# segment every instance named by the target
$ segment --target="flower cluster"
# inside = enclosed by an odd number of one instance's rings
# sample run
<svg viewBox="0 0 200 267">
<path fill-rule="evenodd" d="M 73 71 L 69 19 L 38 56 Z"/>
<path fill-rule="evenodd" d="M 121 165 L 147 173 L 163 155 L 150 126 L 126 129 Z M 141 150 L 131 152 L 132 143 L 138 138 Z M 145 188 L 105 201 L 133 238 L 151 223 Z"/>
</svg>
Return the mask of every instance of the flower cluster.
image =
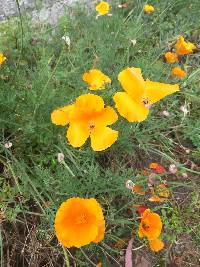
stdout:
<svg viewBox="0 0 200 267">
<path fill-rule="evenodd" d="M 167 63 L 178 63 L 181 56 L 187 55 L 193 53 L 196 48 L 196 47 L 193 43 L 189 42 L 186 42 L 183 36 L 179 36 L 177 39 L 175 46 L 175 52 L 166 52 L 164 56 Z M 182 78 L 186 77 L 186 72 L 178 66 L 177 66 L 173 68 L 171 72 L 172 76 L 180 78 Z"/>
<path fill-rule="evenodd" d="M 74 103 L 59 108 L 53 111 L 51 115 L 51 119 L 54 124 L 64 126 L 69 125 L 67 133 L 67 141 L 74 147 L 81 147 L 90 136 L 91 142 L 91 146 L 94 151 L 102 151 L 114 144 L 118 137 L 118 131 L 112 129 L 106 126 L 114 124 L 118 118 L 116 111 L 110 106 L 105 107 L 103 98 L 91 93 L 78 96 Z M 117 92 L 113 97 L 116 108 L 121 116 L 125 118 L 130 122 L 139 122 L 144 121 L 147 117 L 149 112 L 149 108 L 155 103 L 165 97 L 180 90 L 178 85 L 166 84 L 143 79 L 140 68 L 127 68 L 118 74 L 118 79 L 125 91 L 126 92 Z M 111 83 L 111 79 L 100 71 L 101 70 L 93 69 L 83 75 L 83 79 L 89 86 L 89 90 L 97 90 L 104 89 L 106 83 Z"/>
</svg>

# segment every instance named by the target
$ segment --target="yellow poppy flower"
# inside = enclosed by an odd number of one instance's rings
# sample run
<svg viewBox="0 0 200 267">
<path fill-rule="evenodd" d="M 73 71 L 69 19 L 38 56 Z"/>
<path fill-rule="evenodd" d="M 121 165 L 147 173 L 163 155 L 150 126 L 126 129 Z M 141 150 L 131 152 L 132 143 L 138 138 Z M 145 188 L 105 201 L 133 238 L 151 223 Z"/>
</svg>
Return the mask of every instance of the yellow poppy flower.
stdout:
<svg viewBox="0 0 200 267">
<path fill-rule="evenodd" d="M 104 15 L 108 13 L 109 11 L 109 4 L 107 2 L 103 1 L 102 1 L 96 6 L 96 10 L 99 14 L 100 15 Z"/>
<path fill-rule="evenodd" d="M 69 127 L 67 133 L 67 138 L 70 144 L 74 147 L 81 147 L 86 141 L 90 136 L 91 142 L 91 146 L 94 151 L 101 151 L 106 149 L 112 145 L 116 141 L 118 137 L 118 131 L 113 130 L 106 126 L 111 125 L 117 121 L 118 117 L 114 109 L 110 106 L 104 107 L 104 103 L 103 99 L 99 96 L 92 94 L 84 94 L 77 98 L 74 104 L 63 107 L 53 111 L 51 115 L 51 119 L 54 124 L 63 126 L 69 123 Z"/>
<path fill-rule="evenodd" d="M 193 50 L 197 49 L 196 48 L 196 47 L 193 43 L 189 42 L 187 42 L 185 41 L 183 36 L 179 36 L 176 43 L 175 47 L 176 49 L 176 53 L 179 55 L 185 55 L 193 53 Z"/>
<path fill-rule="evenodd" d="M 61 244 L 68 248 L 72 247 L 76 247 L 78 248 L 93 242 L 97 243 L 103 240 L 105 232 L 105 222 L 101 206 L 94 198 L 86 199 L 75 197 L 69 199 L 62 203 L 57 212 L 55 218 L 55 223 L 54 223 L 56 235 Z"/>
<path fill-rule="evenodd" d="M 178 62 L 178 58 L 176 53 L 168 52 L 166 54 L 165 52 L 165 56 L 164 54 L 167 63 L 173 63 Z"/>
<path fill-rule="evenodd" d="M 152 5 L 146 4 L 144 7 L 144 12 L 146 13 L 150 13 L 154 12 L 155 9 L 154 8 Z"/>
<path fill-rule="evenodd" d="M 141 220 L 141 222 L 139 226 L 139 230 L 138 233 L 140 238 L 145 237 L 147 237 L 148 240 L 154 240 L 158 238 L 160 236 L 162 228 L 162 222 L 159 215 L 156 213 L 151 212 L 151 210 L 150 209 L 146 209 L 143 214 Z"/>
<path fill-rule="evenodd" d="M 171 72 L 173 76 L 175 76 L 179 78 L 183 78 L 186 77 L 186 72 L 179 67 L 175 67 L 171 70 L 173 71 Z"/>
<path fill-rule="evenodd" d="M 120 115 L 127 119 L 130 122 L 140 122 L 146 119 L 148 115 L 150 106 L 165 97 L 178 91 L 179 91 L 179 86 L 176 84 L 174 85 L 156 82 L 148 80 L 145 81 L 142 76 L 140 68 L 128 68 L 119 73 L 118 78 L 123 88 L 127 92 L 118 92 L 114 95 L 113 99 L 116 105 L 116 107 Z"/>
<path fill-rule="evenodd" d="M 82 79 L 89 85 L 89 89 L 91 90 L 95 90 L 104 89 L 106 83 L 111 83 L 111 79 L 99 70 L 95 69 L 92 69 L 88 72 L 83 74 Z"/>
<path fill-rule="evenodd" d="M 6 59 L 6 58 L 3 53 L 0 53 L 0 65 L 2 65 Z"/>
</svg>

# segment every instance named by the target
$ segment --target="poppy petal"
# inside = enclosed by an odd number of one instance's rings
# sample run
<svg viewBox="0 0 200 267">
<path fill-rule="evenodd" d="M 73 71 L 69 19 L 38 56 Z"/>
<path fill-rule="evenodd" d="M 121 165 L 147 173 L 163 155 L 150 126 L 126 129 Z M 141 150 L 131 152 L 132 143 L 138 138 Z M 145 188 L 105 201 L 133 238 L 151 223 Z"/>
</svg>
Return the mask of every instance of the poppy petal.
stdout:
<svg viewBox="0 0 200 267">
<path fill-rule="evenodd" d="M 164 246 L 164 245 L 163 241 L 159 240 L 160 239 L 157 239 L 149 241 L 149 243 L 151 250 L 157 252 L 161 250 Z"/>
<path fill-rule="evenodd" d="M 58 125 L 64 126 L 68 124 L 70 120 L 70 115 L 72 111 L 73 109 L 74 111 L 74 105 L 68 105 L 66 106 L 65 106 L 61 108 L 59 108 L 55 110 L 51 113 L 51 120 L 53 124 Z"/>
<path fill-rule="evenodd" d="M 118 131 L 113 130 L 108 127 L 99 127 L 101 128 L 97 128 L 90 134 L 91 140 L 91 146 L 94 151 L 102 151 L 108 148 L 109 147 L 117 140 L 118 136 Z"/>
<path fill-rule="evenodd" d="M 74 147 L 81 147 L 86 141 L 89 136 L 89 129 L 87 129 L 86 125 L 80 123 L 75 122 L 71 123 L 68 129 L 67 134 L 67 138 L 70 144 Z"/>
<path fill-rule="evenodd" d="M 141 102 L 142 100 L 142 96 L 144 92 L 145 88 L 145 83 L 141 73 L 141 69 L 137 68 L 127 68 L 119 73 L 118 78 L 118 79 L 122 86 L 125 91 L 136 101 Z"/>
<path fill-rule="evenodd" d="M 150 104 L 152 104 L 171 94 L 172 94 L 180 90 L 179 87 L 180 86 L 176 84 L 174 85 L 157 82 L 155 82 L 148 80 L 146 82 L 145 80 L 146 87 L 144 95 L 144 97 L 150 100 Z"/>
<path fill-rule="evenodd" d="M 98 243 L 102 241 L 104 237 L 105 231 L 105 220 L 101 220 L 103 221 L 99 224 L 98 229 L 98 233 L 96 237 L 93 241 L 93 242 Z"/>
<path fill-rule="evenodd" d="M 143 121 L 147 118 L 149 111 L 142 103 L 138 103 L 131 98 L 127 93 L 123 92 L 118 92 L 114 95 L 113 99 L 116 105 L 116 107 L 120 115 L 125 118 L 130 122 L 139 122 Z"/>
<path fill-rule="evenodd" d="M 103 98 L 97 95 L 88 93 L 90 94 L 85 94 L 80 96 L 77 98 L 75 103 L 76 107 L 79 111 L 80 112 L 90 114 L 90 113 L 94 114 L 94 112 L 101 112 L 104 107 L 104 103 Z"/>
<path fill-rule="evenodd" d="M 116 122 L 118 118 L 118 116 L 114 109 L 111 107 L 109 106 L 105 108 L 104 109 L 101 113 L 99 117 L 98 115 L 95 120 L 94 120 L 96 124 L 96 125 L 100 126 L 101 125 L 105 126 L 110 125 Z"/>
</svg>

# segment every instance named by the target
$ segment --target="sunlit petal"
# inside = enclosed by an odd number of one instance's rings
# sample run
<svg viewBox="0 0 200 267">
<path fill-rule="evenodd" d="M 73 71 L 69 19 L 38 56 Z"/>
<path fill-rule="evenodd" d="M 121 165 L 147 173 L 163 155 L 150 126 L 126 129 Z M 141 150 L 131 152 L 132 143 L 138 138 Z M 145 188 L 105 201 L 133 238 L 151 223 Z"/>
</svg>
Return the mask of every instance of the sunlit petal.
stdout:
<svg viewBox="0 0 200 267">
<path fill-rule="evenodd" d="M 72 122 L 74 123 L 70 123 L 70 125 L 67 131 L 67 138 L 70 144 L 74 147 L 81 147 L 86 141 L 89 136 L 89 130 L 85 124 L 76 122 Z"/>
<path fill-rule="evenodd" d="M 160 100 L 165 97 L 178 91 L 179 91 L 179 85 L 175 84 L 174 85 L 157 82 L 152 82 L 154 81 L 147 80 L 146 82 L 145 80 L 146 87 L 144 95 L 144 99 L 145 98 L 149 99 L 150 103 L 151 104 L 152 104 Z"/>
<path fill-rule="evenodd" d="M 118 116 L 114 109 L 112 107 L 108 106 L 98 115 L 100 116 L 96 116 L 96 118 L 94 120 L 96 125 L 99 126 L 105 126 L 110 125 L 116 122 L 118 118 Z"/>
<path fill-rule="evenodd" d="M 141 104 L 134 101 L 127 93 L 123 92 L 119 92 L 114 95 L 113 99 L 116 105 L 116 107 L 121 116 L 122 116 L 128 120 L 130 122 L 140 122 L 146 119 L 148 115 L 149 111 L 141 102 Z"/>
<path fill-rule="evenodd" d="M 145 87 L 145 83 L 141 73 L 141 70 L 138 68 L 127 68 L 119 73 L 118 78 L 118 79 L 122 86 L 125 91 L 136 101 L 141 102 L 143 93 L 144 93 Z"/>
<path fill-rule="evenodd" d="M 108 148 L 109 147 L 117 140 L 118 136 L 118 131 L 113 130 L 108 127 L 101 127 L 96 129 L 90 134 L 91 140 L 91 146 L 94 151 L 102 151 Z"/>
<path fill-rule="evenodd" d="M 63 126 L 67 125 L 70 121 L 71 115 L 74 109 L 74 105 L 68 105 L 66 106 L 65 106 L 61 108 L 54 110 L 51 114 L 51 118 L 53 124 L 54 122 L 54 124 Z"/>
</svg>

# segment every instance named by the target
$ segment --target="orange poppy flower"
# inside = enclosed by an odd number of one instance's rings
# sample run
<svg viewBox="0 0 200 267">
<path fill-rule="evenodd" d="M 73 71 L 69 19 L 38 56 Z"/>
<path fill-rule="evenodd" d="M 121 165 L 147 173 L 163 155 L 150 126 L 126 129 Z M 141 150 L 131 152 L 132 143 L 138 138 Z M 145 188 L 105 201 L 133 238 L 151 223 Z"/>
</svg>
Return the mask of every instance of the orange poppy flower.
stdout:
<svg viewBox="0 0 200 267">
<path fill-rule="evenodd" d="M 162 248 L 163 250 L 164 245 L 163 241 L 162 241 L 158 239 L 153 239 L 155 240 L 150 240 L 149 243 L 150 247 L 152 251 L 157 252 L 161 250 Z"/>
<path fill-rule="evenodd" d="M 176 46 L 175 44 L 176 52 L 179 55 L 185 55 L 193 53 L 193 50 L 197 49 L 196 48 L 196 47 L 193 43 L 189 42 L 187 42 L 185 41 L 183 36 L 179 36 L 177 39 Z"/>
<path fill-rule="evenodd" d="M 164 167 L 157 163 L 152 162 L 154 163 L 149 164 L 149 168 L 154 170 L 156 173 L 161 174 L 166 173 L 166 171 Z"/>
<path fill-rule="evenodd" d="M 3 53 L 0 53 L 0 65 L 2 65 L 6 59 L 6 58 Z"/>
<path fill-rule="evenodd" d="M 73 247 L 78 247 L 84 246 L 92 242 L 98 243 L 103 240 L 105 231 L 105 222 L 101 206 L 94 198 L 86 199 L 80 198 L 71 198 L 61 204 L 61 205 L 57 211 L 55 219 L 55 225 L 54 223 L 56 235 L 61 244 L 68 248 Z"/>
<path fill-rule="evenodd" d="M 53 111 L 51 115 L 51 119 L 54 124 L 59 125 L 66 126 L 69 122 L 69 127 L 67 133 L 67 138 L 70 144 L 74 147 L 81 147 L 86 141 L 90 136 L 91 142 L 91 146 L 94 151 L 101 151 L 106 149 L 112 145 L 116 141 L 118 137 L 118 131 L 113 130 L 107 126 L 112 124 L 116 122 L 118 118 L 117 114 L 111 106 L 104 107 L 104 103 L 103 99 L 99 96 L 92 94 L 85 94 L 80 96 L 76 99 L 75 103 L 67 106 L 62 107 Z"/>
<path fill-rule="evenodd" d="M 160 236 L 162 228 L 162 223 L 159 215 L 150 211 L 150 209 L 146 209 L 143 214 L 140 225 L 139 224 L 139 229 L 138 233 L 140 238 L 145 237 L 149 238 L 147 239 L 150 240 L 154 240 L 158 238 Z"/>
<path fill-rule="evenodd" d="M 173 63 L 178 62 L 178 57 L 176 53 L 168 52 L 166 53 L 164 54 L 166 55 L 164 55 L 167 62 L 169 63 Z"/>
<path fill-rule="evenodd" d="M 96 6 L 96 10 L 99 14 L 100 15 L 104 15 L 108 13 L 109 12 L 109 8 L 110 8 L 108 3 L 104 1 L 102 1 Z"/>
<path fill-rule="evenodd" d="M 106 83 L 111 83 L 111 79 L 100 71 L 101 70 L 93 69 L 88 72 L 83 74 L 82 79 L 83 77 L 83 81 L 84 81 L 89 85 L 89 89 L 91 90 L 95 90 L 104 89 Z"/>
<path fill-rule="evenodd" d="M 115 103 L 119 113 L 130 122 L 140 122 L 146 119 L 148 115 L 150 106 L 165 97 L 178 91 L 179 91 L 179 86 L 175 84 L 176 85 L 167 84 L 163 83 L 155 82 L 148 80 L 145 81 L 142 76 L 140 68 L 128 68 L 119 73 L 118 78 L 123 88 L 127 92 L 118 92 L 114 95 L 113 99 Z"/>
<path fill-rule="evenodd" d="M 179 67 L 175 67 L 171 70 L 173 71 L 171 72 L 173 76 L 175 76 L 179 78 L 183 78 L 186 77 L 186 72 Z"/>
<path fill-rule="evenodd" d="M 153 6 L 151 5 L 146 4 L 144 7 L 144 12 L 147 13 L 151 13 L 155 11 L 153 10 L 155 10 Z"/>
<path fill-rule="evenodd" d="M 102 263 L 100 262 L 95 266 L 98 267 L 102 267 Z"/>
</svg>

